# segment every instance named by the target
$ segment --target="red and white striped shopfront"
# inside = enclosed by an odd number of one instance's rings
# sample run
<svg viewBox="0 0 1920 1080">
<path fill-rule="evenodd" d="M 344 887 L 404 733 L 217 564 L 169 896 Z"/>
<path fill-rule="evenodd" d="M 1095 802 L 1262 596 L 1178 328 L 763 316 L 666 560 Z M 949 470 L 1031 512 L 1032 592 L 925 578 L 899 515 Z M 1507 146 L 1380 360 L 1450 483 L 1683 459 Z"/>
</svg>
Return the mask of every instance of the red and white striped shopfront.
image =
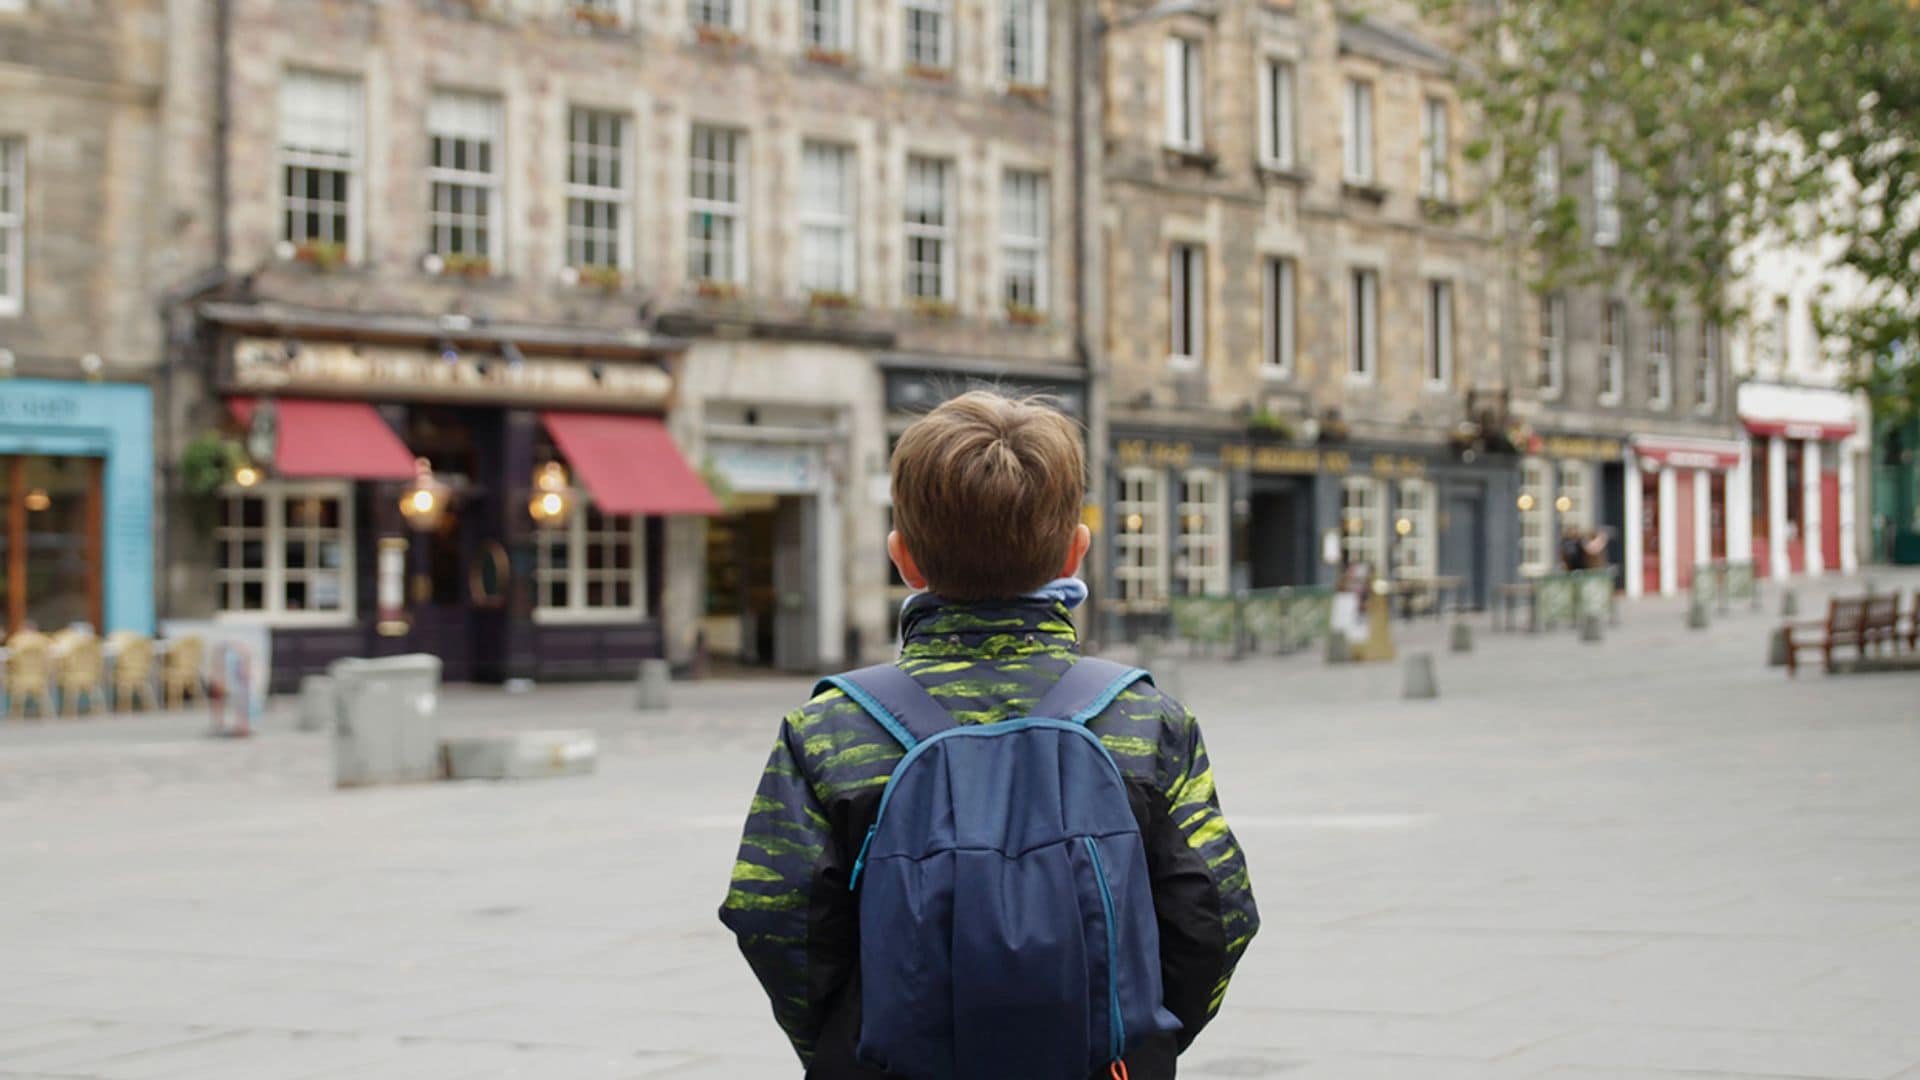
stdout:
<svg viewBox="0 0 1920 1080">
<path fill-rule="evenodd" d="M 1677 594 L 1691 587 L 1696 567 L 1718 560 L 1743 558 L 1738 539 L 1729 526 L 1741 494 L 1735 481 L 1744 456 L 1744 444 L 1729 440 L 1643 435 L 1630 440 L 1625 479 L 1625 586 L 1628 596 Z"/>
<path fill-rule="evenodd" d="M 1858 562 L 1856 468 L 1863 423 L 1863 407 L 1854 394 L 1832 388 L 1755 383 L 1741 386 L 1738 413 L 1749 438 L 1743 479 L 1749 495 L 1734 527 L 1750 536 L 1750 555 L 1760 576 L 1769 577 L 1855 571 Z"/>
</svg>

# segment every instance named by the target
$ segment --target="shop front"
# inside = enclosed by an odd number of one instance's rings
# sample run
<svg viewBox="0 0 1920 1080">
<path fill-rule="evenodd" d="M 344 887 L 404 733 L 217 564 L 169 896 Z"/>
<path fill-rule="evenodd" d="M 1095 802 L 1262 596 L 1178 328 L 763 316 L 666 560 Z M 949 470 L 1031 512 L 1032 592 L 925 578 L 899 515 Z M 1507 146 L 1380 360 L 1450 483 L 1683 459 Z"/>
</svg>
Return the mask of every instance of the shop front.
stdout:
<svg viewBox="0 0 1920 1080">
<path fill-rule="evenodd" d="M 1525 578 L 1585 568 L 1585 564 L 1568 566 L 1563 554 L 1562 541 L 1569 533 L 1584 539 L 1598 533 L 1606 538 L 1604 561 L 1618 573 L 1624 557 L 1627 522 L 1624 487 L 1626 441 L 1620 437 L 1579 433 L 1540 433 L 1529 441 L 1528 454 L 1520 463 L 1518 572 Z"/>
<path fill-rule="evenodd" d="M 1639 526 L 1628 531 L 1625 562 L 1626 590 L 1630 596 L 1676 594 L 1690 588 L 1698 568 L 1718 559 L 1738 558 L 1739 552 L 1729 551 L 1729 494 L 1737 488 L 1737 471 L 1744 459 L 1744 448 L 1737 442 L 1701 438 L 1641 435 L 1630 440 L 1625 472 L 1626 517 Z"/>
<path fill-rule="evenodd" d="M 1856 485 L 1861 432 L 1865 426 L 1864 408 L 1851 394 L 1835 389 L 1752 383 L 1741 386 L 1738 411 L 1746 433 L 1751 473 L 1752 509 L 1749 519 L 1735 526 L 1750 531 L 1754 559 L 1763 575 L 1777 577 L 1828 572 L 1851 572 L 1858 564 Z"/>
<path fill-rule="evenodd" d="M 1236 435 L 1206 436 L 1145 430 L 1118 433 L 1109 496 L 1111 596 L 1120 634 L 1144 632 L 1160 622 L 1169 596 L 1224 595 L 1248 589 L 1333 584 L 1342 566 L 1363 563 L 1393 582 L 1441 585 L 1448 595 L 1471 607 L 1484 607 L 1491 590 L 1511 573 L 1516 479 L 1511 459 L 1504 454 L 1460 453 L 1446 447 L 1329 442 L 1307 445 L 1267 442 Z"/>
<path fill-rule="evenodd" d="M 255 622 L 270 628 L 274 687 L 284 689 L 342 657 L 428 652 L 441 657 L 447 680 L 631 678 L 639 660 L 663 655 L 661 605 L 666 518 L 716 513 L 719 506 L 665 428 L 662 415 L 672 397 L 674 343 L 628 335 L 463 327 L 457 334 L 392 318 L 372 325 L 216 306 L 206 314 L 225 331 L 218 380 L 227 416 L 224 429 L 244 451 L 210 518 L 212 606 L 222 622 Z"/>
<path fill-rule="evenodd" d="M 6 517 L 0 525 L 0 612 L 4 612 L 7 636 L 28 628 L 48 632 L 82 624 L 100 633 L 124 630 L 150 634 L 154 629 L 153 528 L 153 410 L 147 385 L 10 378 L 0 382 L 0 490 L 5 492 Z"/>
</svg>

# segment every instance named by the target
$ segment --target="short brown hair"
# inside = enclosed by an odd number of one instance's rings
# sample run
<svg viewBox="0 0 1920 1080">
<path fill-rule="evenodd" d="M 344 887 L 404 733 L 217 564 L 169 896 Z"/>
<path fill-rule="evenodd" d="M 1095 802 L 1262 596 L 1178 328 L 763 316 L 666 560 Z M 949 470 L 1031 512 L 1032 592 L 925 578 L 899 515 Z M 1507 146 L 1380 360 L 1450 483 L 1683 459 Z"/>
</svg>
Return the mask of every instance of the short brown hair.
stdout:
<svg viewBox="0 0 1920 1080">
<path fill-rule="evenodd" d="M 895 525 L 932 592 L 951 600 L 968 602 L 1021 595 L 1042 587 L 1063 568 L 1085 495 L 1084 459 L 1080 435 L 1075 423 L 1041 399 L 1012 397 L 979 389 L 947 401 L 911 425 L 901 437 L 892 457 L 891 480 Z"/>
</svg>

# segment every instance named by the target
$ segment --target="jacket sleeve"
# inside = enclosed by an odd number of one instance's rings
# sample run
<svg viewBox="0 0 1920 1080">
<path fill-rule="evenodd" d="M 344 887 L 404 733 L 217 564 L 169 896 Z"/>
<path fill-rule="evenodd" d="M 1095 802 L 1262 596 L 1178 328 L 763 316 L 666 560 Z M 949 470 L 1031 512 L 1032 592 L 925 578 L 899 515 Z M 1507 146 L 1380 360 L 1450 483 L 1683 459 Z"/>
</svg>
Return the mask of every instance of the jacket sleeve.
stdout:
<svg viewBox="0 0 1920 1080">
<path fill-rule="evenodd" d="M 819 919 L 817 867 L 832 846 L 830 825 L 815 792 L 800 768 L 801 758 L 791 716 L 783 724 L 751 804 L 728 893 L 720 912 L 721 921 L 737 936 L 739 947 L 768 995 L 776 1019 L 804 1063 L 810 1063 L 825 1016 L 825 1002 L 809 989 L 809 950 L 809 930 Z"/>
<path fill-rule="evenodd" d="M 1222 813 L 1205 745 L 1191 712 L 1169 702 L 1185 722 L 1170 725 L 1164 734 L 1158 794 L 1165 801 L 1157 806 L 1147 843 L 1161 943 L 1164 1004 L 1183 1022 L 1178 1044 L 1183 1051 L 1218 1011 L 1237 963 L 1259 927 L 1245 858 Z"/>
</svg>

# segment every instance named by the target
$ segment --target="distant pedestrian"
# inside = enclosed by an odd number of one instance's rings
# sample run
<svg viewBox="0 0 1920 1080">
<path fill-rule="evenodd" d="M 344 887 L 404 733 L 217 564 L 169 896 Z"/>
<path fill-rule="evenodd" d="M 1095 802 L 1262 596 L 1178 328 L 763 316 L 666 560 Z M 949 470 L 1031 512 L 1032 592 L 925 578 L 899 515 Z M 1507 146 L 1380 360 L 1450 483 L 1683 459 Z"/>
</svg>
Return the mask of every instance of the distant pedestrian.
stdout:
<svg viewBox="0 0 1920 1080">
<path fill-rule="evenodd" d="M 1219 1008 L 1233 970 L 1259 925 L 1244 858 L 1220 811 L 1211 765 L 1193 714 L 1131 669 L 1081 656 L 1071 611 L 1087 594 L 1075 575 L 1092 539 L 1080 517 L 1085 488 L 1080 434 L 1066 417 L 1041 404 L 975 391 L 944 404 L 906 430 L 893 457 L 891 558 L 916 594 L 902 611 L 900 660 L 825 680 L 808 703 L 786 716 L 753 800 L 721 919 L 737 936 L 810 1080 L 890 1078 L 957 1080 L 1160 1080 Z"/>
<path fill-rule="evenodd" d="M 1605 529 L 1597 529 L 1589 532 L 1584 542 L 1585 564 L 1588 569 L 1607 569 L 1609 565 L 1609 549 L 1611 538 L 1610 532 Z"/>
<path fill-rule="evenodd" d="M 1576 526 L 1569 525 L 1563 528 L 1559 546 L 1559 558 L 1564 571 L 1570 573 L 1585 568 L 1587 564 L 1587 555 L 1581 529 Z"/>
</svg>

